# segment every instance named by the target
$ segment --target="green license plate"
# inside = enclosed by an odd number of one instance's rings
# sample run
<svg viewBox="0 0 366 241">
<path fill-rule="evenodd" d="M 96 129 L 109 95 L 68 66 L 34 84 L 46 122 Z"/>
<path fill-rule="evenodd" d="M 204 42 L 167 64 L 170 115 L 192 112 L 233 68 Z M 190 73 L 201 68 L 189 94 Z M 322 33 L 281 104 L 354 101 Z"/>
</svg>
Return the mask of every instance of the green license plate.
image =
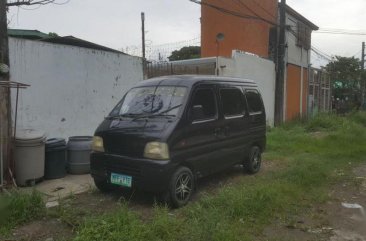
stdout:
<svg viewBox="0 0 366 241">
<path fill-rule="evenodd" d="M 132 177 L 130 176 L 124 175 L 113 173 L 111 173 L 111 179 L 110 179 L 112 184 L 115 184 L 120 186 L 131 187 L 132 185 Z"/>
</svg>

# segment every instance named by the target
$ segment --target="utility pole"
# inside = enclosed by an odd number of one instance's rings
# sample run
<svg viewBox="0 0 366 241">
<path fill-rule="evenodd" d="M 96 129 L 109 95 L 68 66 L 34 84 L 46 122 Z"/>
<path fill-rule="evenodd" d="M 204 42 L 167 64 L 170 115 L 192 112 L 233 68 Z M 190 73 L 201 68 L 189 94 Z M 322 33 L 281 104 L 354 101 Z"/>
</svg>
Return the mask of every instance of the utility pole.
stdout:
<svg viewBox="0 0 366 241">
<path fill-rule="evenodd" d="M 11 142 L 12 133 L 11 111 L 10 92 L 10 88 L 0 87 L 0 134 L 1 142 L 0 151 L 0 158 L 4 163 L 3 170 L 0 170 L 2 172 L 5 170 L 7 170 L 10 164 Z M 8 46 L 7 23 L 7 11 L 6 0 L 1 0 L 0 3 L 0 65 L 9 66 L 9 53 Z M 0 72 L 0 81 L 9 81 L 9 72 Z"/>
<path fill-rule="evenodd" d="M 361 104 L 363 108 L 365 102 L 366 86 L 366 82 L 365 65 L 365 42 L 362 42 L 362 48 L 361 65 Z"/>
<path fill-rule="evenodd" d="M 286 27 L 285 29 L 286 21 L 286 0 L 281 0 L 280 9 L 280 21 L 279 40 L 277 48 L 278 48 L 277 65 L 276 81 L 275 96 L 275 125 L 279 125 L 283 122 L 284 108 L 283 103 L 284 105 L 284 88 L 285 68 L 285 64 L 284 60 L 285 54 L 285 35 Z"/>
<path fill-rule="evenodd" d="M 143 77 L 145 80 L 146 76 L 146 58 L 145 41 L 145 13 L 143 12 L 141 13 L 142 29 L 142 50 L 143 66 Z"/>
</svg>

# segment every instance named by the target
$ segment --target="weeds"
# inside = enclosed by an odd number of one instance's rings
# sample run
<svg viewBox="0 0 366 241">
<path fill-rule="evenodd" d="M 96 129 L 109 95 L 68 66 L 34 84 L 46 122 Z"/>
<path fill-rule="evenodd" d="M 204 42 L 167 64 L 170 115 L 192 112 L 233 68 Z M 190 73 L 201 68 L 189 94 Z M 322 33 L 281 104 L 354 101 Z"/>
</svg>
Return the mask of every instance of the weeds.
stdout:
<svg viewBox="0 0 366 241">
<path fill-rule="evenodd" d="M 165 209 L 156 208 L 156 214 L 149 222 L 142 222 L 123 206 L 118 214 L 108 215 L 100 219 L 87 222 L 81 229 L 76 240 L 92 240 L 93 230 L 97 229 L 99 234 L 107 231 L 104 240 L 114 240 L 106 237 L 116 235 L 131 240 L 138 240 L 143 237 L 152 240 L 253 240 L 262 232 L 263 228 L 276 218 L 287 219 L 290 213 L 295 213 L 315 202 L 324 202 L 327 198 L 327 188 L 333 183 L 344 177 L 344 175 L 334 175 L 338 170 L 349 171 L 350 167 L 349 162 L 358 163 L 365 161 L 366 151 L 366 129 L 364 128 L 366 121 L 366 113 L 353 113 L 345 118 L 333 115 L 323 114 L 308 120 L 298 120 L 271 130 L 268 134 L 268 146 L 265 159 L 277 160 L 284 167 L 279 171 L 270 172 L 266 175 L 244 176 L 240 182 L 229 186 L 223 187 L 217 195 L 213 196 L 206 195 L 197 202 L 189 205 L 177 211 L 176 217 L 170 217 Z M 323 132 L 322 138 L 315 138 L 312 132 Z"/>
<path fill-rule="evenodd" d="M 35 191 L 29 194 L 21 193 L 17 191 L 12 191 L 14 192 L 10 192 L 10 195 L 0 195 L 0 233 L 2 235 L 6 235 L 16 226 L 41 217 L 45 215 L 45 208 L 43 200 L 41 194 Z"/>
<path fill-rule="evenodd" d="M 307 120 L 298 120 L 284 125 L 279 128 L 272 128 L 268 134 L 268 144 L 267 151 L 264 156 L 264 160 L 271 160 L 281 167 L 271 171 L 253 176 L 243 175 L 239 182 L 222 187 L 215 195 L 205 195 L 197 201 L 177 210 L 170 210 L 165 207 L 155 206 L 153 216 L 147 220 L 142 220 L 137 213 L 129 210 L 126 203 L 120 204 L 116 211 L 99 216 L 88 215 L 80 222 L 71 224 L 77 230 L 76 241 L 93 240 L 211 240 L 256 240 L 261 235 L 264 228 L 275 220 L 287 220 L 313 204 L 326 201 L 329 197 L 327 192 L 329 187 L 336 182 L 349 178 L 350 169 L 355 165 L 366 161 L 366 113 L 352 113 L 345 117 L 323 114 Z M 66 223 L 78 216 L 60 207 L 55 215 Z M 19 219 L 24 221 L 29 218 Z M 355 184 L 361 181 L 355 180 Z"/>
</svg>

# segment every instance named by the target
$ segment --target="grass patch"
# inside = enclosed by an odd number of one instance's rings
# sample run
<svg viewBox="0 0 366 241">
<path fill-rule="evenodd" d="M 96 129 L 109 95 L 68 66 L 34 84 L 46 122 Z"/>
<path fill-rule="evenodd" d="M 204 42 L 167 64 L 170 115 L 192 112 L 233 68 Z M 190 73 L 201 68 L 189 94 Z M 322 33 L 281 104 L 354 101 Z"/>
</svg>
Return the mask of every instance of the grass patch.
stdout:
<svg viewBox="0 0 366 241">
<path fill-rule="evenodd" d="M 330 114 L 322 114 L 308 120 L 298 120 L 270 130 L 268 134 L 268 147 L 264 159 L 275 160 L 282 166 L 280 170 L 269 172 L 264 175 L 244 176 L 240 182 L 223 188 L 214 196 L 208 194 L 198 201 L 176 211 L 173 216 L 164 208 L 155 207 L 155 216 L 150 220 L 145 222 L 139 219 L 136 214 L 130 211 L 124 205 L 117 213 L 90 220 L 82 226 L 77 236 L 76 241 L 91 240 L 141 240 L 145 239 L 154 240 L 254 240 L 262 231 L 264 227 L 276 219 L 287 220 L 289 216 L 300 212 L 313 203 L 328 200 L 327 189 L 334 183 L 345 177 L 344 173 L 350 172 L 350 163 L 357 164 L 365 161 L 366 151 L 365 145 L 366 141 L 366 113 L 353 113 L 345 117 L 341 117 Z M 319 138 L 314 137 L 313 132 L 320 132 L 326 134 Z M 103 234 L 98 239 L 94 238 L 99 234 Z"/>
<path fill-rule="evenodd" d="M 114 212 L 101 215 L 86 215 L 78 219 L 79 211 L 63 205 L 53 211 L 53 215 L 77 230 L 75 241 L 112 240 L 193 240 L 257 240 L 266 226 L 276 220 L 291 220 L 292 216 L 299 214 L 315 203 L 327 201 L 329 187 L 340 180 L 349 180 L 351 168 L 366 161 L 366 113 L 360 113 L 352 113 L 344 117 L 333 115 L 322 114 L 308 120 L 299 120 L 288 123 L 278 128 L 273 128 L 268 131 L 267 150 L 264 156 L 264 160 L 272 160 L 278 168 L 254 176 L 244 175 L 238 182 L 223 187 L 214 195 L 203 194 L 200 200 L 178 210 L 170 210 L 165 207 L 155 206 L 151 217 L 147 220 L 142 220 L 138 213 L 128 209 L 127 203 L 122 203 Z M 9 198 L 5 203 L 11 212 L 8 216 L 11 221 L 8 230 L 16 225 L 44 215 L 44 206 L 38 193 L 27 196 L 11 197 L 15 200 L 14 204 Z M 74 222 L 74 217 L 80 221 Z M 48 215 L 53 216 L 49 211 Z"/>
<path fill-rule="evenodd" d="M 33 191 L 29 194 L 16 191 L 13 191 L 8 194 L 1 194 L 0 197 L 0 235 L 8 235 L 11 230 L 16 226 L 44 216 L 46 211 L 42 197 L 39 192 Z"/>
</svg>

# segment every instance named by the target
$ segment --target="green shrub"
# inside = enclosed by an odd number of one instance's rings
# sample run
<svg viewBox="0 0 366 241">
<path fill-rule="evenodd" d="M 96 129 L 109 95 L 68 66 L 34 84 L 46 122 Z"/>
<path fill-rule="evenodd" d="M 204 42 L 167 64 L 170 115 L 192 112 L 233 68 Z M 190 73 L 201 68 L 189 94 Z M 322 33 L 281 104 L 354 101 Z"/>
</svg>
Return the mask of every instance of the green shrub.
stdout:
<svg viewBox="0 0 366 241">
<path fill-rule="evenodd" d="M 13 228 L 16 226 L 41 217 L 45 214 L 45 206 L 41 195 L 38 191 L 33 191 L 29 194 L 23 193 L 16 191 L 14 191 L 9 194 L 1 194 L 0 197 L 0 234 L 5 234 L 9 232 Z"/>
</svg>

